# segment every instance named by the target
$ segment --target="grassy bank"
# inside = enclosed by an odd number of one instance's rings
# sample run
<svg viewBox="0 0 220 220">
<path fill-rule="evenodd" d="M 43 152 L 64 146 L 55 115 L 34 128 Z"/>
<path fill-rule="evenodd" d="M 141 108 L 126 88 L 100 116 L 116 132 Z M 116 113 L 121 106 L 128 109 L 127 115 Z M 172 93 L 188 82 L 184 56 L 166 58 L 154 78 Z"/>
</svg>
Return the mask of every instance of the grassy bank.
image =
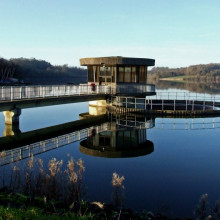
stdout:
<svg viewBox="0 0 220 220">
<path fill-rule="evenodd" d="M 178 82 L 184 83 L 189 82 L 192 78 L 193 80 L 193 76 L 182 75 L 182 76 L 167 77 L 161 78 L 159 80 L 167 81 Z"/>
<path fill-rule="evenodd" d="M 0 192 L 0 219 L 14 220 L 27 219 L 77 219 L 81 220 L 86 219 L 94 219 L 90 211 L 88 212 L 80 213 L 79 210 L 74 210 L 73 205 L 69 207 L 67 203 L 55 201 L 56 200 L 47 201 L 42 197 L 31 198 L 22 194 L 18 193 Z M 82 202 L 82 206 L 85 210 L 86 203 Z"/>
</svg>

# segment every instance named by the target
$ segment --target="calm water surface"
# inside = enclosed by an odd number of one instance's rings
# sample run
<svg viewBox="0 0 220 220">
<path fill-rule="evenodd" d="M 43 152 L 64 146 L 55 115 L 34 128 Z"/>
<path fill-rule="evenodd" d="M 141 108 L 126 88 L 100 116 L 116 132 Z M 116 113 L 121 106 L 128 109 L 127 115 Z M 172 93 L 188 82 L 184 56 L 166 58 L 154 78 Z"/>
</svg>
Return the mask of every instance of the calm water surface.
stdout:
<svg viewBox="0 0 220 220">
<path fill-rule="evenodd" d="M 79 141 L 54 150 L 35 156 L 47 161 L 54 157 L 65 162 L 69 159 L 68 153 L 76 160 L 82 158 L 85 164 L 86 169 L 85 174 L 85 183 L 87 187 L 87 193 L 89 200 L 95 200 L 109 202 L 111 198 L 112 189 L 111 184 L 112 172 L 116 172 L 125 177 L 125 206 L 139 210 L 144 209 L 154 211 L 164 211 L 170 215 L 176 215 L 180 216 L 187 215 L 191 216 L 200 197 L 203 193 L 208 193 L 209 197 L 210 205 L 214 205 L 215 200 L 220 199 L 220 148 L 219 139 L 220 117 L 215 118 L 180 119 L 156 118 L 154 127 L 146 130 L 147 137 L 154 145 L 154 151 L 148 155 L 130 158 L 110 158 L 96 157 L 83 154 L 79 150 Z M 22 110 L 22 114 L 20 118 L 20 128 L 22 132 L 50 126 L 67 122 L 77 120 L 79 113 L 88 112 L 88 103 L 80 103 L 76 104 L 72 104 L 31 109 Z M 1 112 L 0 119 L 0 132 L 2 135 L 4 128 L 4 119 Z"/>
</svg>

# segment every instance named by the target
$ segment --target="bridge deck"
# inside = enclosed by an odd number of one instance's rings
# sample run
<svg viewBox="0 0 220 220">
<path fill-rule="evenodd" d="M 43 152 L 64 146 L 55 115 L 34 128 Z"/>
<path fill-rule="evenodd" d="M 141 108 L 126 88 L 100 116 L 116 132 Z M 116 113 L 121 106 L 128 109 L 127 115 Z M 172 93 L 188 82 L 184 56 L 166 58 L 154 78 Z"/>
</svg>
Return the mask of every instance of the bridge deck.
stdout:
<svg viewBox="0 0 220 220">
<path fill-rule="evenodd" d="M 9 101 L 11 100 L 8 100 L 0 101 L 0 111 L 5 111 L 10 110 L 15 108 L 19 108 L 23 109 L 27 108 L 40 107 L 54 105 L 82 102 L 98 100 L 106 100 L 107 96 L 106 94 L 95 94 L 85 95 L 81 94 L 83 95 L 73 95 L 67 96 L 51 97 L 39 98 L 39 97 L 27 99 L 23 99 L 19 100 L 20 99 Z"/>
</svg>

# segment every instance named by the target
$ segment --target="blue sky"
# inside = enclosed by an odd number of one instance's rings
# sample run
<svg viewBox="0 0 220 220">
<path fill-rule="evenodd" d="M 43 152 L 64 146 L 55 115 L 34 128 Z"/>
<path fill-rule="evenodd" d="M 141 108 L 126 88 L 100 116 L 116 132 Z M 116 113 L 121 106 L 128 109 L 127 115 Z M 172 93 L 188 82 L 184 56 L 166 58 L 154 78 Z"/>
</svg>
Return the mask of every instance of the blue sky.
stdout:
<svg viewBox="0 0 220 220">
<path fill-rule="evenodd" d="M 220 0 L 56 0 L 0 0 L 0 56 L 8 59 L 18 57 L 42 59 L 55 64 L 67 64 L 71 66 L 79 66 L 79 59 L 83 57 L 112 56 L 121 56 L 155 58 L 157 66 L 179 67 L 196 64 L 220 62 Z"/>
</svg>

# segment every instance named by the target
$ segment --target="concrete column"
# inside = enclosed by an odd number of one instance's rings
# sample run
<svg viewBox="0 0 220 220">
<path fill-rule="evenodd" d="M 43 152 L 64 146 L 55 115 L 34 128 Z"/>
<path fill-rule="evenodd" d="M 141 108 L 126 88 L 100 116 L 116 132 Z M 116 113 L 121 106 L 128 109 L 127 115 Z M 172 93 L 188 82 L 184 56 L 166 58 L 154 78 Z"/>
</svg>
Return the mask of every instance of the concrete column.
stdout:
<svg viewBox="0 0 220 220">
<path fill-rule="evenodd" d="M 89 104 L 89 114 L 92 115 L 96 115 L 94 116 L 104 114 L 106 113 L 106 100 L 98 100 L 96 101 L 90 101 Z"/>
<path fill-rule="evenodd" d="M 5 129 L 3 133 L 3 136 L 11 136 L 15 134 L 16 133 L 20 133 L 19 124 L 19 117 L 21 114 L 21 109 L 14 109 L 9 111 L 5 111 L 3 112 L 5 119 Z"/>
</svg>

